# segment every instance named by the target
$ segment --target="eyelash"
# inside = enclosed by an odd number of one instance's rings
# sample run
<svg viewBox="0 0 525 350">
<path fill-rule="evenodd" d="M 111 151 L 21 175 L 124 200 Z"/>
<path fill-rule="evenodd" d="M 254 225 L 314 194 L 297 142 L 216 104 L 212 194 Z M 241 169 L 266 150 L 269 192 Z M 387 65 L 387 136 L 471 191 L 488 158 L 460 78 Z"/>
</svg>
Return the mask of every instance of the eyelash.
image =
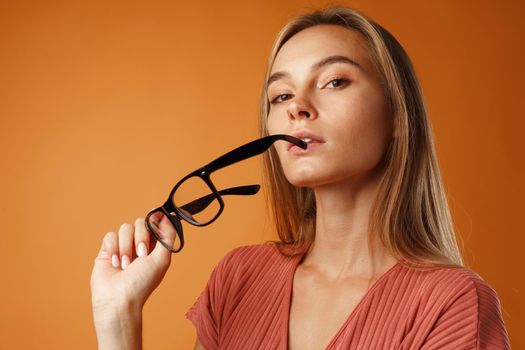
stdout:
<svg viewBox="0 0 525 350">
<path fill-rule="evenodd" d="M 339 81 L 343 82 L 342 86 L 346 86 L 349 82 L 349 79 L 342 77 L 336 77 L 332 79 L 325 85 L 329 85 L 331 83 L 335 81 Z"/>
<path fill-rule="evenodd" d="M 277 101 L 280 97 L 284 96 L 288 96 L 291 94 L 281 94 L 279 95 L 278 95 L 273 99 L 270 101 L 270 104 L 276 104 L 281 102 L 283 101 Z"/>
<path fill-rule="evenodd" d="M 343 83 L 342 84 L 333 88 L 337 89 L 346 86 L 350 81 L 349 79 L 341 77 L 336 77 L 332 79 L 324 86 L 327 86 L 333 82 L 335 81 L 339 81 Z M 270 101 L 270 104 L 276 104 L 282 102 L 284 101 L 276 101 L 283 96 L 289 96 L 292 94 L 280 94 Z"/>
</svg>

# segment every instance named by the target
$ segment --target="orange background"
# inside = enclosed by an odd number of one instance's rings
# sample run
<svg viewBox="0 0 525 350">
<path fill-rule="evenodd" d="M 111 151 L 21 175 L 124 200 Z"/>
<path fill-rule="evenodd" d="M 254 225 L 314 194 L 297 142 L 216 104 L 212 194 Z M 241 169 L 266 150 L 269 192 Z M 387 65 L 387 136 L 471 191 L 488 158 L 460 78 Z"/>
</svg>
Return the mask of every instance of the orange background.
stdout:
<svg viewBox="0 0 525 350">
<path fill-rule="evenodd" d="M 257 137 L 258 98 L 266 61 L 273 39 L 285 21 L 305 10 L 327 4 L 323 1 L 242 1 L 236 2 L 114 1 L 2 1 L 0 5 L 0 87 L 1 225 L 0 349 L 92 349 L 96 347 L 90 307 L 89 276 L 103 234 L 161 204 L 178 178 L 238 145 Z M 525 348 L 524 326 L 523 230 L 524 204 L 524 104 L 523 5 L 518 1 L 340 1 L 360 9 L 394 33 L 414 61 L 429 105 L 441 168 L 459 234 L 463 239 L 466 262 L 498 291 L 514 349 Z M 176 255 L 163 283 L 151 297 L 144 310 L 144 345 L 151 349 L 185 349 L 194 345 L 194 329 L 184 315 L 204 286 L 213 267 L 225 253 L 236 246 L 260 242 L 274 237 L 266 213 L 262 194 L 249 198 L 228 198 L 226 211 L 217 222 L 205 229 L 185 226 L 187 245 L 182 254 Z M 220 177 L 227 186 L 258 182 L 259 158 L 226 170 Z"/>
</svg>

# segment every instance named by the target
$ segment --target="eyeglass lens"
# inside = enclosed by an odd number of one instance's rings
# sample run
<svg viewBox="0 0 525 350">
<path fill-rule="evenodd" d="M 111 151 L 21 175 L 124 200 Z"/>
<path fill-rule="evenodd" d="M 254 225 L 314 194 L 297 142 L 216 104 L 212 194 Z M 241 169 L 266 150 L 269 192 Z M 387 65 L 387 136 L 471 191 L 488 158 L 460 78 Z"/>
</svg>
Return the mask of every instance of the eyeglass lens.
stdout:
<svg viewBox="0 0 525 350">
<path fill-rule="evenodd" d="M 153 233 L 161 244 L 167 248 L 176 250 L 181 247 L 181 243 L 177 231 L 171 222 L 162 211 L 158 211 L 151 214 L 148 218 L 148 224 Z M 175 218 L 179 224 L 180 225 L 177 218 Z"/>
<path fill-rule="evenodd" d="M 219 214 L 221 206 L 219 201 L 216 195 L 208 185 L 201 177 L 194 176 L 185 180 L 178 186 L 171 199 L 173 205 L 178 208 L 180 214 L 187 220 L 198 225 L 203 225 L 209 223 Z M 149 226 L 154 232 L 163 245 L 172 248 L 176 250 L 181 244 L 179 237 L 176 233 L 178 230 L 174 227 L 171 221 L 176 221 L 180 226 L 180 220 L 176 217 L 175 213 L 172 213 L 172 220 L 169 220 L 163 212 L 157 211 L 149 217 Z M 181 225 L 178 229 L 182 229 Z"/>
<path fill-rule="evenodd" d="M 217 198 L 209 186 L 201 177 L 193 176 L 182 182 L 173 194 L 172 201 L 175 207 L 178 207 L 184 216 L 191 221 L 197 224 L 205 224 L 213 220 L 220 210 L 220 204 Z"/>
</svg>

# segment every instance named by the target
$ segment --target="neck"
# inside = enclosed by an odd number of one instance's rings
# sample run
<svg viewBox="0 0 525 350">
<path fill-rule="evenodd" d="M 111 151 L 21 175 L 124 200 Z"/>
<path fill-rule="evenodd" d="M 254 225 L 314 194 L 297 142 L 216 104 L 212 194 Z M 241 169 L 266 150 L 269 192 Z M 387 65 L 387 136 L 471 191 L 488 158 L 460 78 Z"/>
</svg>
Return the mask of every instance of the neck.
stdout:
<svg viewBox="0 0 525 350">
<path fill-rule="evenodd" d="M 335 279 L 344 278 L 348 276 L 356 276 L 373 279 L 395 264 L 396 260 L 380 242 L 376 237 L 370 237 L 369 228 L 369 220 L 371 209 L 377 194 L 379 178 L 360 181 L 353 180 L 340 183 L 322 186 L 314 189 L 316 201 L 316 229 L 315 240 L 305 258 L 302 265 L 314 268 L 330 278 Z"/>
</svg>

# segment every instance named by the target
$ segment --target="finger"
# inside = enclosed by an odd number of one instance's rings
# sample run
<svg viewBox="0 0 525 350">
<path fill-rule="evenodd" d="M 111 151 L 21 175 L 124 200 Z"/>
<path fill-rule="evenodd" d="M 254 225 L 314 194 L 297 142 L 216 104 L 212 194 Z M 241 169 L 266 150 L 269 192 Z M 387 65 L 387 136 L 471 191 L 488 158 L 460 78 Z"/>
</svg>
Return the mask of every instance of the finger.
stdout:
<svg viewBox="0 0 525 350">
<path fill-rule="evenodd" d="M 103 249 L 106 253 L 108 257 L 111 257 L 111 259 L 113 267 L 119 267 L 120 263 L 119 259 L 118 238 L 117 234 L 114 232 L 108 232 L 105 236 L 103 240 Z"/>
<path fill-rule="evenodd" d="M 101 244 L 98 254 L 99 257 L 105 256 L 107 253 L 105 247 L 104 240 L 105 236 L 104 236 L 101 242 Z"/>
<path fill-rule="evenodd" d="M 142 218 L 137 218 L 135 222 L 135 228 L 134 235 L 136 256 L 141 257 L 147 256 L 149 252 L 150 244 L 150 233 L 147 231 L 144 219 Z"/>
<path fill-rule="evenodd" d="M 171 247 L 178 246 L 176 239 L 178 238 L 177 233 L 170 220 L 163 212 L 157 211 L 148 217 L 149 219 L 148 226 L 153 230 L 151 235 L 155 234 L 155 238 L 157 238 L 165 245 Z"/>
<path fill-rule="evenodd" d="M 133 235 L 134 229 L 133 225 L 127 224 L 122 224 L 119 230 L 118 239 L 120 256 L 122 269 L 125 269 L 130 264 L 133 252 Z"/>
<path fill-rule="evenodd" d="M 169 220 L 166 216 L 162 215 L 162 217 L 159 224 L 159 228 L 161 232 L 160 236 L 163 240 L 168 246 L 173 247 L 173 245 L 177 236 L 177 232 Z M 158 264 L 163 265 L 167 268 L 170 264 L 171 258 L 172 253 L 161 244 L 158 241 L 152 252 L 153 257 Z"/>
</svg>

